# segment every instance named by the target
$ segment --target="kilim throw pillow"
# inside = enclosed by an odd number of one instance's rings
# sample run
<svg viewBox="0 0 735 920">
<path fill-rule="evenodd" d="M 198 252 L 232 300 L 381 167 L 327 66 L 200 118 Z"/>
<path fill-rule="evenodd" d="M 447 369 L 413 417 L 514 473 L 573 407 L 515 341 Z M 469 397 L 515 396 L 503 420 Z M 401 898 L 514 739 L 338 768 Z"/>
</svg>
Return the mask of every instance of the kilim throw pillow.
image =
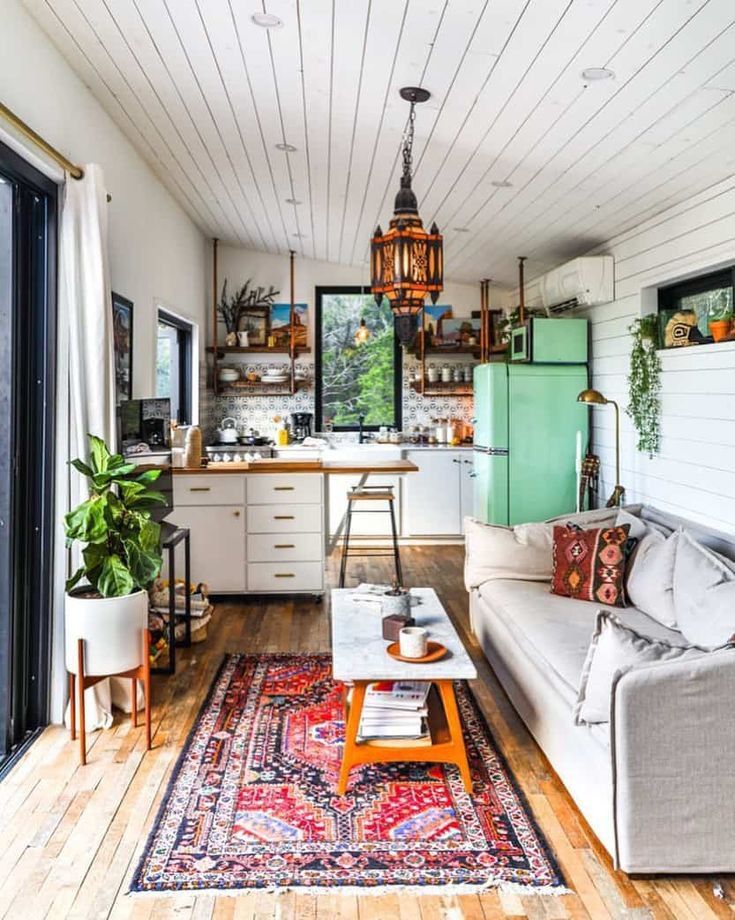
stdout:
<svg viewBox="0 0 735 920">
<path fill-rule="evenodd" d="M 626 606 L 624 583 L 625 579 L 626 547 L 630 529 L 629 525 L 584 530 L 569 525 L 553 527 L 553 574 L 551 591 L 557 595 L 619 607 Z"/>
</svg>

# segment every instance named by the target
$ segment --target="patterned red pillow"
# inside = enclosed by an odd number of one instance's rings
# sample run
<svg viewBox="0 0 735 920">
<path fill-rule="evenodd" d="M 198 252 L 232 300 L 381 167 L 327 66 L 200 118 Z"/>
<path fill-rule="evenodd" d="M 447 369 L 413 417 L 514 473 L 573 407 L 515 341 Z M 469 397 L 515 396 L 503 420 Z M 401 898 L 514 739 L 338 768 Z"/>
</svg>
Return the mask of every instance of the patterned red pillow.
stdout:
<svg viewBox="0 0 735 920">
<path fill-rule="evenodd" d="M 625 551 L 630 525 L 586 530 L 581 530 L 571 525 L 553 527 L 553 562 L 552 593 L 576 599 L 597 602 L 610 606 L 625 607 L 626 603 L 624 582 L 626 557 Z"/>
</svg>

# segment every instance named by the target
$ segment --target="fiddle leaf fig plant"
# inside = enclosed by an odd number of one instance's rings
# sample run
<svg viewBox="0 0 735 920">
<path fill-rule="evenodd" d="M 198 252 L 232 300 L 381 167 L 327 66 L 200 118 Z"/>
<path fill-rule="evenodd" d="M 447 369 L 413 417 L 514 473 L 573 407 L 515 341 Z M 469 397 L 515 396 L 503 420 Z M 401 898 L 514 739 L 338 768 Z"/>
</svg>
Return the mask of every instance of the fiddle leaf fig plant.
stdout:
<svg viewBox="0 0 735 920">
<path fill-rule="evenodd" d="M 660 445 L 660 419 L 661 363 L 657 351 L 657 318 L 654 313 L 643 317 L 637 318 L 629 328 L 633 338 L 633 344 L 630 356 L 630 371 L 627 379 L 629 390 L 629 403 L 626 411 L 638 433 L 637 448 L 651 456 L 658 452 Z"/>
<path fill-rule="evenodd" d="M 166 504 L 166 496 L 150 487 L 160 476 L 161 470 L 148 470 L 135 475 L 136 465 L 128 462 L 119 454 L 111 454 L 104 440 L 89 434 L 89 464 L 79 459 L 72 460 L 71 465 L 89 480 L 89 498 L 65 516 L 65 530 L 67 547 L 78 541 L 83 543 L 82 556 L 83 563 L 66 583 L 66 591 L 70 590 L 84 578 L 103 597 L 120 597 L 148 587 L 161 571 L 160 525 L 151 519 L 151 507 Z"/>
</svg>

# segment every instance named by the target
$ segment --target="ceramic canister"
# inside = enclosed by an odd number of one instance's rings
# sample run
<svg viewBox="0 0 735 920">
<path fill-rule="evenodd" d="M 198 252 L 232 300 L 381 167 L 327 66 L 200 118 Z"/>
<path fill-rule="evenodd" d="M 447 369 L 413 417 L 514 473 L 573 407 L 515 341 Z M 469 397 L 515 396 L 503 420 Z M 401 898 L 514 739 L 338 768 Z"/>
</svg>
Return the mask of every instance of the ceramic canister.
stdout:
<svg viewBox="0 0 735 920">
<path fill-rule="evenodd" d="M 384 594 L 382 598 L 382 612 L 383 616 L 390 615 L 410 616 L 411 604 L 410 594 L 406 591 L 400 590 L 398 591 L 389 591 Z"/>
<path fill-rule="evenodd" d="M 407 658 L 421 658 L 426 656 L 428 644 L 428 634 L 426 628 L 413 626 L 404 628 L 400 631 L 399 640 L 399 646 L 401 655 Z"/>
</svg>

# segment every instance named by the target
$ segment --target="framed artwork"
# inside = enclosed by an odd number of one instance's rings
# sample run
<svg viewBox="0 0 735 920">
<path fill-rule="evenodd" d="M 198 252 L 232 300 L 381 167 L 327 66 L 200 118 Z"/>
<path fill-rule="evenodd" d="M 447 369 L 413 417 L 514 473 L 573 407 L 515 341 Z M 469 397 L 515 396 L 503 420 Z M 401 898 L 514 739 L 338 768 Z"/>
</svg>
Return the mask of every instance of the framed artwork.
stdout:
<svg viewBox="0 0 735 920">
<path fill-rule="evenodd" d="M 116 405 L 120 406 L 121 401 L 132 399 L 133 347 L 133 302 L 112 291 L 113 336 L 116 392 Z"/>
<path fill-rule="evenodd" d="M 290 342 L 290 304 L 279 303 L 271 305 L 270 314 L 270 331 L 276 346 L 288 346 Z M 294 303 L 294 338 L 296 347 L 306 347 L 308 331 L 308 305 L 304 303 Z"/>
<path fill-rule="evenodd" d="M 506 318 L 503 310 L 489 310 L 489 335 L 488 339 L 489 345 L 489 352 L 497 354 L 505 352 L 508 347 L 508 343 L 504 336 L 506 324 Z"/>
<path fill-rule="evenodd" d="M 424 331 L 427 337 L 427 344 L 441 344 L 443 339 L 444 323 L 447 320 L 452 318 L 452 305 L 431 304 L 424 306 L 423 314 L 424 318 Z"/>
<path fill-rule="evenodd" d="M 248 332 L 248 337 L 249 347 L 258 346 L 264 347 L 267 345 L 268 333 L 268 324 L 269 314 L 267 308 L 263 308 L 251 307 L 246 309 L 241 315 L 238 325 L 239 330 Z"/>
</svg>

